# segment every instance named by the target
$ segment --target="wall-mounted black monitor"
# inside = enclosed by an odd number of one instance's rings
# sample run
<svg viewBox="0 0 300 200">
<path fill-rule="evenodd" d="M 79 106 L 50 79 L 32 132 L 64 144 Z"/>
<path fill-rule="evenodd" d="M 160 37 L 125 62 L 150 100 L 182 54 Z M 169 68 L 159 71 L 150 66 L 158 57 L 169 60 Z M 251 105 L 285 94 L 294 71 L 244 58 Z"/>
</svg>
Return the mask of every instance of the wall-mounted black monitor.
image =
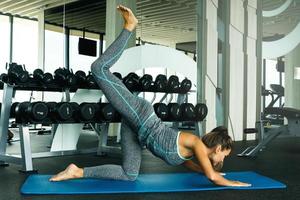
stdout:
<svg viewBox="0 0 300 200">
<path fill-rule="evenodd" d="M 97 41 L 83 38 L 79 38 L 78 48 L 79 54 L 90 56 L 92 56 L 96 57 L 97 53 Z"/>
</svg>

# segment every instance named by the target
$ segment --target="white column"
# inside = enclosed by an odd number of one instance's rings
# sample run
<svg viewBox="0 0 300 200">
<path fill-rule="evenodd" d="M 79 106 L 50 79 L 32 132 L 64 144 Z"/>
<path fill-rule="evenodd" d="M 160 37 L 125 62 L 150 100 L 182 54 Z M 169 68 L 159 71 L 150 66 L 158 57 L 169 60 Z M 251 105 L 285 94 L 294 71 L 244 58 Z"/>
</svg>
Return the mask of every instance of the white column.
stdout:
<svg viewBox="0 0 300 200">
<path fill-rule="evenodd" d="M 226 71 L 226 97 L 225 116 L 229 132 L 230 135 L 236 140 L 241 140 L 243 135 L 243 126 L 244 98 L 244 46 L 243 48 L 244 43 L 243 39 L 244 35 L 244 9 L 242 0 L 236 0 L 234 1 L 226 1 L 226 20 L 225 25 L 226 31 L 225 35 L 226 61 L 225 67 Z"/>
<path fill-rule="evenodd" d="M 204 132 L 209 131 L 216 127 L 216 98 L 217 76 L 217 60 L 218 56 L 217 47 L 218 42 L 217 21 L 217 15 L 218 1 L 214 0 L 197 0 L 197 25 L 198 29 L 197 36 L 197 101 L 200 102 L 206 103 L 209 111 L 205 121 Z"/>
</svg>

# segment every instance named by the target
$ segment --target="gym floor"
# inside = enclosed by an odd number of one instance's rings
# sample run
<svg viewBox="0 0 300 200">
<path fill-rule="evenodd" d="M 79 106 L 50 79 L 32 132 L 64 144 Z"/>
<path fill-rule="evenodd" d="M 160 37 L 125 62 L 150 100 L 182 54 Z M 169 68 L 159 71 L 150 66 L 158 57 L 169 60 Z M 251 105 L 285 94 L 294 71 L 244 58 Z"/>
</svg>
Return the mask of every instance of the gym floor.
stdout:
<svg viewBox="0 0 300 200">
<path fill-rule="evenodd" d="M 103 199 L 117 199 L 115 200 L 128 199 L 134 200 L 141 199 L 158 200 L 183 199 L 202 199 L 211 200 L 220 199 L 267 200 L 265 199 L 280 200 L 284 199 L 293 200 L 300 200 L 300 138 L 285 137 L 276 139 L 262 152 L 255 158 L 242 158 L 235 156 L 243 149 L 254 142 L 236 142 L 235 147 L 230 157 L 226 159 L 223 171 L 247 171 L 251 170 L 282 182 L 287 185 L 287 189 L 263 190 L 246 190 L 242 191 L 238 190 L 207 191 L 195 192 L 163 193 L 127 194 L 101 195 L 69 195 L 25 196 L 20 194 L 20 188 L 25 180 L 27 175 L 19 173 L 20 166 L 12 164 L 8 167 L 0 168 L 0 200 L 25 199 L 37 199 L 41 200 L 54 199 L 62 199 L 69 200 L 80 199 L 84 200 Z M 121 163 L 120 156 L 115 154 L 102 157 L 97 157 L 94 155 L 83 155 L 36 159 L 34 161 L 34 167 L 39 170 L 39 174 L 53 174 L 64 169 L 68 164 L 72 162 L 80 166 L 89 166 L 113 163 L 117 164 Z M 143 151 L 143 160 L 141 168 L 141 173 L 162 173 L 185 172 L 189 171 L 182 167 L 169 166 L 146 150 Z M 31 134 L 33 152 L 44 151 L 48 151 L 47 147 L 49 136 L 43 136 Z M 80 141 L 79 148 L 93 146 L 97 143 L 95 136 L 88 134 L 84 134 Z M 8 152 L 12 153 L 19 151 L 19 147 L 18 143 L 12 143 L 8 148 Z"/>
</svg>

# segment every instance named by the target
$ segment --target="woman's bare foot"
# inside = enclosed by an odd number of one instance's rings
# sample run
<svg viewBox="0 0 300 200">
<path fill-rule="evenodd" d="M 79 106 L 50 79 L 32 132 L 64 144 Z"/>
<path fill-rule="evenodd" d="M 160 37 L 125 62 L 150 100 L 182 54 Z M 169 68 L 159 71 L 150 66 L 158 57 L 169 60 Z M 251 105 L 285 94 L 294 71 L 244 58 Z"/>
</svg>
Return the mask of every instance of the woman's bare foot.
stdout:
<svg viewBox="0 0 300 200">
<path fill-rule="evenodd" d="M 70 164 L 65 170 L 50 178 L 50 181 L 60 181 L 65 180 L 78 178 L 82 178 L 83 176 L 83 169 L 82 169 L 78 167 L 74 164 Z"/>
<path fill-rule="evenodd" d="M 123 17 L 125 22 L 124 23 L 124 28 L 130 31 L 133 31 L 137 25 L 138 21 L 137 19 L 132 12 L 131 9 L 128 8 L 124 6 L 120 5 L 118 5 L 117 8 L 120 12 Z"/>
</svg>

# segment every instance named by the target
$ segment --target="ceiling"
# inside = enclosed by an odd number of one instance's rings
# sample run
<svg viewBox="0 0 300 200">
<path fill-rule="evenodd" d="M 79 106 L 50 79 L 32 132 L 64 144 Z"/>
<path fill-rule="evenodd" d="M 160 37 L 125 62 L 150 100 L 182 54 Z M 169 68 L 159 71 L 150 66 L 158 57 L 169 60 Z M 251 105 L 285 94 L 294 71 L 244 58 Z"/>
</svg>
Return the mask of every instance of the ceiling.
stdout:
<svg viewBox="0 0 300 200">
<path fill-rule="evenodd" d="M 137 37 L 141 37 L 141 39 L 145 41 L 173 46 L 177 43 L 183 42 L 196 41 L 196 0 L 137 0 L 137 9 L 136 14 L 139 21 L 139 25 L 137 29 Z M 45 19 L 48 23 L 61 25 L 64 24 L 71 28 L 80 29 L 84 28 L 89 31 L 94 32 L 105 32 L 106 4 L 106 0 L 18 0 L 0 0 L 0 12 L 32 18 L 36 18 L 40 11 L 45 10 Z M 290 32 L 300 21 L 300 0 L 294 0 L 287 10 L 277 16 L 263 19 L 263 32 L 264 37 L 274 36 L 275 34 L 284 35 Z M 286 0 L 263 0 L 263 10 L 271 10 L 276 8 L 283 4 Z M 218 1 L 220 4 L 223 0 Z"/>
</svg>

